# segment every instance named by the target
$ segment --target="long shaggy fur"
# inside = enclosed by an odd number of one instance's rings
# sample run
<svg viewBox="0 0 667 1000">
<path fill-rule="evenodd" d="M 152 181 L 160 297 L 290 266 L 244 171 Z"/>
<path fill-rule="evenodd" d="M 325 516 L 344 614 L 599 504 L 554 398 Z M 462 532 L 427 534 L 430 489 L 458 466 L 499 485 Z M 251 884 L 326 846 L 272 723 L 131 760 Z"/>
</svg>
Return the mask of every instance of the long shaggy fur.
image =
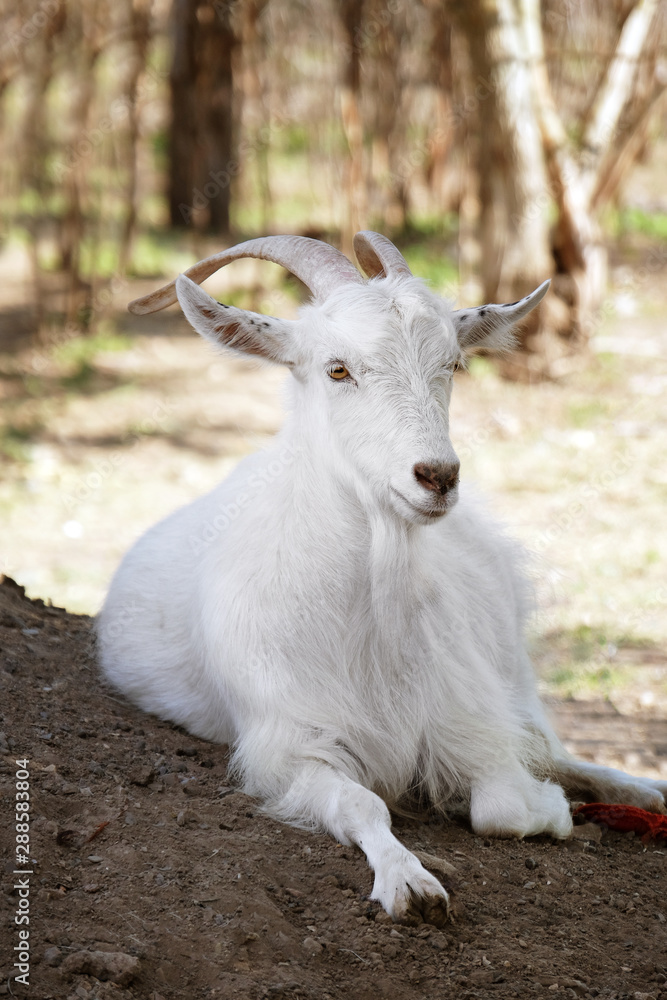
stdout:
<svg viewBox="0 0 667 1000">
<path fill-rule="evenodd" d="M 455 462 L 447 421 L 453 369 L 471 345 L 501 347 L 511 335 L 512 310 L 496 306 L 455 314 L 417 279 L 400 276 L 340 287 L 322 303 L 307 306 L 293 324 L 224 309 L 184 277 L 177 284 L 180 302 L 194 327 L 211 340 L 257 354 L 265 337 L 266 355 L 291 367 L 288 419 L 270 447 L 243 460 L 219 487 L 150 529 L 126 556 L 112 583 L 98 626 L 101 661 L 107 677 L 141 707 L 208 740 L 231 743 L 237 779 L 275 816 L 293 824 L 328 830 L 341 841 L 360 844 L 377 874 L 373 894 L 396 919 L 404 918 L 417 899 L 447 903 L 446 891 L 392 835 L 386 805 L 414 792 L 443 811 L 464 807 L 477 831 L 501 835 L 568 834 L 571 821 L 559 774 L 571 793 L 577 792 L 577 763 L 567 760 L 539 704 L 522 633 L 529 601 L 519 553 L 465 488 L 434 499 L 414 477 L 416 462 Z M 604 771 L 606 781 L 648 808 L 662 808 L 664 787 Z M 328 374 L 332 363 L 344 363 L 351 378 L 337 383 Z"/>
</svg>

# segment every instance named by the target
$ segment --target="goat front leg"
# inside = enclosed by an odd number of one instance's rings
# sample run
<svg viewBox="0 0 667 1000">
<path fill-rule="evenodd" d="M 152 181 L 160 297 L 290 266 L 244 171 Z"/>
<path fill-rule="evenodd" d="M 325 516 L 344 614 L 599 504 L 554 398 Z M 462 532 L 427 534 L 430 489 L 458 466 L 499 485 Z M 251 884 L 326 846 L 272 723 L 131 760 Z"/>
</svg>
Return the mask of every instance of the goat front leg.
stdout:
<svg viewBox="0 0 667 1000">
<path fill-rule="evenodd" d="M 408 922 L 420 917 L 426 922 L 441 926 L 447 922 L 449 907 L 448 894 L 439 881 L 424 868 L 417 858 L 400 843 L 392 833 L 389 810 L 383 800 L 376 794 L 329 765 L 311 761 L 300 766 L 291 785 L 282 797 L 266 804 L 266 810 L 274 817 L 290 823 L 324 829 L 343 845 L 355 844 L 362 850 L 375 874 L 373 889 L 370 898 L 379 902 L 395 921 Z"/>
<path fill-rule="evenodd" d="M 547 781 L 539 780 L 517 761 L 510 760 L 496 770 L 492 770 L 472 782 L 470 814 L 473 828 L 477 834 L 505 837 L 523 837 L 546 833 L 558 838 L 564 838 L 570 835 L 572 828 L 570 808 L 560 785 Z"/>
</svg>

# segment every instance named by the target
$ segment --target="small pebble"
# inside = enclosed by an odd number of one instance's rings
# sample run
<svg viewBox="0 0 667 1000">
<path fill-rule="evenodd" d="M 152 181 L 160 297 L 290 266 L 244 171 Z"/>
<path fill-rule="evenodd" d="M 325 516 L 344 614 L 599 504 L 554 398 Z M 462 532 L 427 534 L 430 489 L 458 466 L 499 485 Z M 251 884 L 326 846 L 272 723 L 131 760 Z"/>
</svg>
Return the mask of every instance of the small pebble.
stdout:
<svg viewBox="0 0 667 1000">
<path fill-rule="evenodd" d="M 150 765 L 143 765 L 132 770 L 129 775 L 129 779 L 130 783 L 140 786 L 146 786 L 150 782 L 154 775 L 154 768 Z"/>
<path fill-rule="evenodd" d="M 302 943 L 303 948 L 309 953 L 315 955 L 321 953 L 323 949 L 321 944 L 313 937 L 306 937 Z"/>
<path fill-rule="evenodd" d="M 195 781 L 197 780 L 192 780 L 183 786 L 183 791 L 186 795 L 191 796 L 202 796 L 205 794 L 204 789 Z"/>
<path fill-rule="evenodd" d="M 441 951 L 446 949 L 449 944 L 448 938 L 442 932 L 434 932 L 429 938 L 429 944 L 435 949 Z"/>
<path fill-rule="evenodd" d="M 54 946 L 47 949 L 44 954 L 44 962 L 48 965 L 53 967 L 58 965 L 61 959 L 61 952 L 60 948 Z"/>
<path fill-rule="evenodd" d="M 86 975 L 103 980 L 108 980 L 120 986 L 127 986 L 140 972 L 140 962 L 136 957 L 123 953 L 111 953 L 83 950 L 69 955 L 63 961 L 61 968 L 64 975 Z"/>
</svg>

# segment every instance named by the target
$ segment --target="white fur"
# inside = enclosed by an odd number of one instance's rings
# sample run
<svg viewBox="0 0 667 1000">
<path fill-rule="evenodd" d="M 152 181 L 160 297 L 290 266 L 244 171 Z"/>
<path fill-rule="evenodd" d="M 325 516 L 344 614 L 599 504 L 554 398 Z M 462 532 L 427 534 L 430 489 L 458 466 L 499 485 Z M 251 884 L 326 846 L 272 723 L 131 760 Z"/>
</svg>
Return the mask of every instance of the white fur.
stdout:
<svg viewBox="0 0 667 1000">
<path fill-rule="evenodd" d="M 244 460 L 219 487 L 150 529 L 126 556 L 113 581 L 99 620 L 100 657 L 107 677 L 141 707 L 206 739 L 233 744 L 235 771 L 247 793 L 259 797 L 273 816 L 304 827 L 325 829 L 341 842 L 359 844 L 375 872 L 374 897 L 398 920 L 414 908 L 446 915 L 447 892 L 391 834 L 388 806 L 415 789 L 441 809 L 466 808 L 478 833 L 520 837 L 545 832 L 564 838 L 571 830 L 570 810 L 560 780 L 572 794 L 581 786 L 594 796 L 596 769 L 567 759 L 539 704 L 523 637 L 527 600 L 520 554 L 464 488 L 439 498 L 415 479 L 415 463 L 456 461 L 447 426 L 453 367 L 468 342 L 501 346 L 510 315 L 488 306 L 471 342 L 472 311 L 455 314 L 417 279 L 391 277 L 339 288 L 322 304 L 305 307 L 295 323 L 252 316 L 220 306 L 186 278 L 179 278 L 178 297 L 190 321 L 203 335 L 257 354 L 266 320 L 267 355 L 291 365 L 290 412 L 284 428 L 267 449 Z M 605 793 L 661 809 L 666 785 L 639 781 L 604 770 Z M 330 379 L 330 363 L 344 362 L 355 382 Z"/>
</svg>

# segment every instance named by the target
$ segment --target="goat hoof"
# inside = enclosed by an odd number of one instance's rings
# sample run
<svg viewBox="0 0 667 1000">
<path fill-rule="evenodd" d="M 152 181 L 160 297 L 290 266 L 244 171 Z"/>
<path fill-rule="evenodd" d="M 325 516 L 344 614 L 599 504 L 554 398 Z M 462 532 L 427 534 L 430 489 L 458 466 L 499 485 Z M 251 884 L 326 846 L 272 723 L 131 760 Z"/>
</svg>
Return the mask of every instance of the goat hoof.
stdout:
<svg viewBox="0 0 667 1000">
<path fill-rule="evenodd" d="M 432 895 L 420 896 L 411 890 L 409 902 L 401 922 L 411 926 L 416 926 L 422 923 L 427 923 L 439 928 L 445 927 L 449 919 L 449 899 L 440 895 Z"/>
</svg>

